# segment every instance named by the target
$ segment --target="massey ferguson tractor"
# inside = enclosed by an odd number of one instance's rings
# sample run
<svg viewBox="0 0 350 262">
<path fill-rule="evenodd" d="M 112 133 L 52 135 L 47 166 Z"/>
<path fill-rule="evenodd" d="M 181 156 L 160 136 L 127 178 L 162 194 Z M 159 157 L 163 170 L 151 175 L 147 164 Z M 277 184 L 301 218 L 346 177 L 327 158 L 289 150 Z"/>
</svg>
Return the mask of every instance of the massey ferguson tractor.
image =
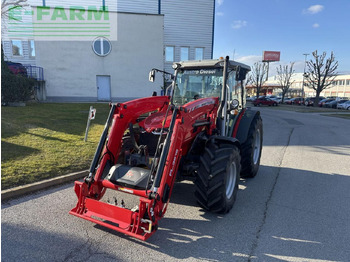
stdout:
<svg viewBox="0 0 350 262">
<path fill-rule="evenodd" d="M 226 213 L 232 208 L 236 198 L 240 177 L 249 178 L 256 176 L 259 168 L 263 136 L 262 122 L 259 111 L 254 111 L 245 107 L 245 97 L 243 81 L 250 70 L 249 66 L 226 59 L 178 62 L 173 65 L 175 72 L 171 75 L 172 83 L 165 91 L 165 95 L 138 99 L 123 103 L 111 104 L 110 112 L 90 168 L 89 174 L 82 182 L 76 181 L 74 189 L 78 199 L 77 205 L 69 213 L 73 215 L 142 240 L 146 240 L 157 231 L 159 220 L 165 215 L 176 179 L 190 179 L 194 181 L 195 192 L 194 196 L 201 207 L 211 212 Z M 102 199 L 107 189 L 137 196 L 138 203 L 133 207 L 127 207 L 123 200 L 120 204 L 107 202 Z M 167 73 L 153 68 L 149 75 L 150 81 L 154 81 L 156 72 Z"/>
</svg>

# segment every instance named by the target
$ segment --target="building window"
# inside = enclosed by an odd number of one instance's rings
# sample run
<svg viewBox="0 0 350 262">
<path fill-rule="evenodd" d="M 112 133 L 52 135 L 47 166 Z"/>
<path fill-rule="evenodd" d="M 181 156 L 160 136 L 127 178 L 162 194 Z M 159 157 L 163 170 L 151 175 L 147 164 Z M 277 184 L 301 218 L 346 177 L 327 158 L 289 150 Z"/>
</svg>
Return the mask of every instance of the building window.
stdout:
<svg viewBox="0 0 350 262">
<path fill-rule="evenodd" d="M 12 47 L 12 52 L 13 56 L 23 56 L 23 50 L 22 41 L 20 40 L 13 40 L 11 41 Z"/>
<path fill-rule="evenodd" d="M 111 51 L 111 44 L 109 40 L 103 37 L 99 37 L 93 41 L 93 45 L 92 46 L 94 53 L 100 56 L 107 56 Z"/>
<path fill-rule="evenodd" d="M 165 61 L 168 62 L 174 62 L 174 47 L 172 46 L 166 46 L 165 49 Z"/>
<path fill-rule="evenodd" d="M 29 40 L 29 56 L 32 58 L 36 57 L 35 56 L 35 47 L 34 40 Z"/>
<path fill-rule="evenodd" d="M 195 60 L 203 60 L 204 54 L 204 48 L 195 48 Z"/>
<path fill-rule="evenodd" d="M 344 85 L 344 80 L 338 80 L 338 85 Z"/>
<path fill-rule="evenodd" d="M 189 48 L 187 47 L 181 47 L 180 52 L 181 50 L 180 55 L 181 56 L 180 59 L 181 61 L 185 61 L 189 60 Z"/>
<path fill-rule="evenodd" d="M 346 80 L 346 85 L 350 85 L 350 80 Z"/>
</svg>

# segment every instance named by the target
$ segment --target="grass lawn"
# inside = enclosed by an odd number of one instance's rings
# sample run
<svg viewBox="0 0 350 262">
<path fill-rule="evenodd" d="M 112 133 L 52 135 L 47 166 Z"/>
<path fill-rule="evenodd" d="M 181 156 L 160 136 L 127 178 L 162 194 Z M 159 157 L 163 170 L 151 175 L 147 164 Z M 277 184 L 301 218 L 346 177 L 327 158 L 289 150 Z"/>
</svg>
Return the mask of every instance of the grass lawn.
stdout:
<svg viewBox="0 0 350 262">
<path fill-rule="evenodd" d="M 350 113 L 344 113 L 340 114 L 321 114 L 324 116 L 336 117 L 345 119 L 349 119 L 350 121 Z"/>
<path fill-rule="evenodd" d="M 54 103 L 48 104 L 31 103 L 24 107 L 1 107 L 1 188 L 4 189 L 39 181 L 44 179 L 51 178 L 71 172 L 83 170 L 89 168 L 91 162 L 106 120 L 108 116 L 109 108 L 108 104 L 75 104 L 74 103 L 62 104 Z M 86 127 L 88 113 L 90 105 L 97 109 L 95 120 L 92 120 L 89 133 L 88 142 L 84 142 L 85 131 Z"/>
</svg>

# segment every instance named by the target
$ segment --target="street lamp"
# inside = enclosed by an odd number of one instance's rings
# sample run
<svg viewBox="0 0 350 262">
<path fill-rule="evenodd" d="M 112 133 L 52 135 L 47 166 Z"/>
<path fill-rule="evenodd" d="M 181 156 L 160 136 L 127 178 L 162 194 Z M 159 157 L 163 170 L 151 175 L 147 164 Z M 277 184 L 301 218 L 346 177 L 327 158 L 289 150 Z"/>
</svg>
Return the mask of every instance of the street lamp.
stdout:
<svg viewBox="0 0 350 262">
<path fill-rule="evenodd" d="M 302 95 L 303 99 L 305 95 L 304 92 L 304 81 L 306 74 L 305 70 L 306 72 L 306 64 L 307 56 L 310 55 L 306 53 L 302 55 L 306 56 L 305 57 L 304 70 L 303 76 L 302 91 Z"/>
</svg>

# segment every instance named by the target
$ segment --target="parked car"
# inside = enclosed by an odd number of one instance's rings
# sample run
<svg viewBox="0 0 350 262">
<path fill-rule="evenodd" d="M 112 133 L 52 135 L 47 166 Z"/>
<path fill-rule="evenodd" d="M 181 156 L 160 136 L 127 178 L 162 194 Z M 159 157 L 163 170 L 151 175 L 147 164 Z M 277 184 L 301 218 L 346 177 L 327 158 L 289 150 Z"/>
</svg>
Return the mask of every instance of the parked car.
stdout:
<svg viewBox="0 0 350 262">
<path fill-rule="evenodd" d="M 345 106 L 344 104 L 343 107 L 344 109 L 349 110 L 350 110 L 350 102 L 346 102 Z"/>
<path fill-rule="evenodd" d="M 290 99 L 285 100 L 285 104 L 292 105 L 294 98 L 290 98 Z"/>
<path fill-rule="evenodd" d="M 276 103 L 281 103 L 282 98 L 278 96 L 272 95 L 267 95 L 266 97 L 272 100 L 278 102 Z"/>
<path fill-rule="evenodd" d="M 247 97 L 247 101 L 249 101 L 253 102 L 257 97 L 256 96 L 252 96 L 248 98 Z"/>
<path fill-rule="evenodd" d="M 27 76 L 27 71 L 25 67 L 20 63 L 16 63 L 8 61 L 5 61 L 5 62 L 12 73 L 17 75 L 17 74 L 25 76 Z"/>
<path fill-rule="evenodd" d="M 278 104 L 277 102 L 273 100 L 266 97 L 261 97 L 260 99 L 260 97 L 253 102 L 254 106 L 268 105 L 269 106 L 277 106 Z"/>
<path fill-rule="evenodd" d="M 299 105 L 303 105 L 304 103 L 304 98 L 300 97 L 296 98 L 294 98 L 293 103 L 294 104 Z"/>
<path fill-rule="evenodd" d="M 332 100 L 334 101 L 326 102 L 324 105 L 324 107 L 327 108 L 337 108 L 337 106 L 339 103 L 343 103 L 349 100 Z"/>
<path fill-rule="evenodd" d="M 348 99 L 344 99 L 342 100 L 341 100 L 337 103 L 336 108 L 339 109 L 343 109 L 344 102 L 345 103 L 349 101 Z"/>
<path fill-rule="evenodd" d="M 288 102 L 293 98 L 285 98 L 284 100 L 284 104 L 288 104 L 292 102 Z"/>
<path fill-rule="evenodd" d="M 282 100 L 282 97 L 276 97 L 278 98 L 274 99 L 278 104 L 281 104 Z"/>
<path fill-rule="evenodd" d="M 313 106 L 314 104 L 314 100 L 315 102 L 316 97 L 308 97 L 310 98 L 306 98 L 304 104 L 307 106 Z M 324 99 L 326 98 L 321 96 L 319 97 L 319 101 L 323 100 Z"/>
<path fill-rule="evenodd" d="M 303 104 L 304 100 L 304 98 L 298 97 L 297 98 L 293 98 L 287 101 L 285 101 L 286 104 L 293 105 L 299 105 Z"/>
<path fill-rule="evenodd" d="M 322 107 L 326 104 L 324 103 L 330 102 L 336 100 L 332 98 L 330 99 L 326 99 L 328 98 L 321 100 L 318 104 L 319 107 Z"/>
<path fill-rule="evenodd" d="M 273 100 L 278 97 L 274 95 L 267 95 L 266 97 Z"/>
<path fill-rule="evenodd" d="M 340 103 L 338 108 L 348 110 L 350 110 L 350 101 L 347 101 L 341 104 Z"/>
</svg>

